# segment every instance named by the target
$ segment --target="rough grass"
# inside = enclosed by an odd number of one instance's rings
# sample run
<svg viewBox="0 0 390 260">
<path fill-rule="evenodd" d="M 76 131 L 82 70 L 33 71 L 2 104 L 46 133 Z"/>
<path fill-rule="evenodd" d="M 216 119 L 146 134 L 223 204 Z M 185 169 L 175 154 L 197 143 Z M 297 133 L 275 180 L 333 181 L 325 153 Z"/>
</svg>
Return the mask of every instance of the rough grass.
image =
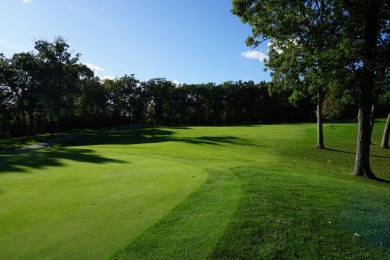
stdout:
<svg viewBox="0 0 390 260">
<path fill-rule="evenodd" d="M 163 259 L 202 259 L 207 258 L 230 259 L 349 259 L 387 259 L 390 252 L 390 187 L 388 183 L 368 181 L 351 176 L 356 138 L 356 124 L 337 124 L 334 129 L 325 127 L 325 143 L 329 150 L 315 149 L 315 124 L 269 126 L 169 128 L 142 128 L 129 131 L 124 129 L 118 130 L 91 131 L 63 146 L 58 146 L 40 150 L 1 154 L 0 171 L 0 258 L 76 258 Z M 378 148 L 384 121 L 375 124 L 372 151 L 372 168 L 379 177 L 390 181 L 390 151 Z"/>
</svg>

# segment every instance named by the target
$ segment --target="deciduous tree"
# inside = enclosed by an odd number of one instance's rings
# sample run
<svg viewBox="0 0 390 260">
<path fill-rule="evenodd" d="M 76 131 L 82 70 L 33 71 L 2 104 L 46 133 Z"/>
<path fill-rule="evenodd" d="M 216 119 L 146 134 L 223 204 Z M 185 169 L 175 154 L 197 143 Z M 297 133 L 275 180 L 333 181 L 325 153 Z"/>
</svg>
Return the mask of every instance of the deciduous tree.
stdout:
<svg viewBox="0 0 390 260">
<path fill-rule="evenodd" d="M 383 0 L 362 0 L 352 1 L 330 0 L 287 1 L 277 0 L 270 1 L 260 0 L 233 0 L 233 13 L 241 17 L 242 21 L 252 26 L 253 35 L 247 39 L 247 45 L 258 46 L 263 40 L 271 38 L 276 42 L 279 51 L 303 49 L 298 55 L 294 55 L 299 73 L 294 73 L 295 79 L 300 80 L 310 72 L 318 78 L 325 80 L 327 76 L 337 74 L 342 68 L 347 69 L 356 74 L 357 84 L 360 95 L 358 123 L 358 136 L 355 165 L 353 172 L 354 175 L 372 179 L 377 179 L 370 168 L 370 116 L 376 68 L 380 63 L 378 48 L 382 40 L 389 41 L 389 35 L 386 31 L 389 25 L 389 3 Z M 300 74 L 303 68 L 304 74 Z M 330 61 L 335 59 L 336 63 Z"/>
</svg>

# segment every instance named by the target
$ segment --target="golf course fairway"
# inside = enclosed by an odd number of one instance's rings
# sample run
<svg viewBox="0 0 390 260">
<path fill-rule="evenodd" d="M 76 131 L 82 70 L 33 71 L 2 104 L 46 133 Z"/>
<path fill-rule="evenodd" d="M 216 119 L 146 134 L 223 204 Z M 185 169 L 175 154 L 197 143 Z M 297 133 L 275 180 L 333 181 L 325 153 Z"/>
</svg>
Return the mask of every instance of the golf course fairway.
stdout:
<svg viewBox="0 0 390 260">
<path fill-rule="evenodd" d="M 315 148 L 315 124 L 245 126 L 235 127 L 141 127 L 133 129 L 115 128 L 96 131 L 85 131 L 76 138 L 65 143 L 37 150 L 19 151 L 1 151 L 0 159 L 0 259 L 189 259 L 222 258 L 226 259 L 319 258 L 359 258 L 386 259 L 390 251 L 390 185 L 385 182 L 370 181 L 351 176 L 356 140 L 356 124 L 347 123 L 325 128 L 325 144 L 330 149 L 320 150 Z M 371 163 L 375 174 L 384 180 L 390 180 L 390 152 L 373 145 Z M 373 143 L 379 143 L 384 123 L 383 119 L 374 126 Z"/>
</svg>

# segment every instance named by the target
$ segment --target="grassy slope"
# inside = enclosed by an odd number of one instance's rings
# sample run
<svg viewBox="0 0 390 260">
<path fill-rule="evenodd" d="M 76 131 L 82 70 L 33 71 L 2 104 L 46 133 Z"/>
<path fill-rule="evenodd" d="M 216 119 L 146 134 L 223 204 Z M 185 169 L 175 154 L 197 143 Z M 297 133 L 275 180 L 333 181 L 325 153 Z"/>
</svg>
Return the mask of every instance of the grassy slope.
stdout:
<svg viewBox="0 0 390 260">
<path fill-rule="evenodd" d="M 356 129 L 354 125 L 339 125 L 334 129 L 326 128 L 328 144 L 333 150 L 316 150 L 313 145 L 315 138 L 315 130 L 313 125 L 264 126 L 253 128 L 230 128 L 228 133 L 249 141 L 246 145 L 235 144 L 229 147 L 235 154 L 226 158 L 226 170 L 211 172 L 208 181 L 159 222 L 133 241 L 123 250 L 115 254 L 113 258 L 140 259 L 199 259 L 203 258 L 244 259 L 277 259 L 290 258 L 309 259 L 330 258 L 387 259 L 390 252 L 390 210 L 388 206 L 390 202 L 390 190 L 388 184 L 366 181 L 350 176 L 354 158 L 353 153 Z M 373 146 L 373 167 L 382 178 L 390 179 L 389 151 L 385 151 Z M 381 131 L 376 131 L 374 140 L 377 144 Z M 224 128 L 207 130 L 222 133 Z M 222 147 L 215 152 L 222 153 Z M 355 232 L 361 236 L 356 238 Z"/>
<path fill-rule="evenodd" d="M 352 169 L 356 127 L 346 124 L 325 130 L 327 145 L 334 150 L 319 151 L 313 148 L 315 133 L 314 125 L 290 125 L 246 127 L 136 129 L 132 131 L 92 132 L 82 138 L 72 141 L 71 146 L 18 153 L 1 153 L 0 172 L 0 258 L 104 258 L 117 251 L 112 257 L 133 259 L 236 258 L 314 258 L 329 257 L 360 258 L 368 256 L 372 258 L 385 258 L 390 247 L 389 204 L 389 185 L 358 179 L 349 175 Z M 373 168 L 382 178 L 390 179 L 389 151 L 383 151 L 373 146 Z M 378 143 L 383 121 L 376 126 L 374 142 Z M 356 239 L 353 233 L 358 233 L 362 236 Z"/>
</svg>

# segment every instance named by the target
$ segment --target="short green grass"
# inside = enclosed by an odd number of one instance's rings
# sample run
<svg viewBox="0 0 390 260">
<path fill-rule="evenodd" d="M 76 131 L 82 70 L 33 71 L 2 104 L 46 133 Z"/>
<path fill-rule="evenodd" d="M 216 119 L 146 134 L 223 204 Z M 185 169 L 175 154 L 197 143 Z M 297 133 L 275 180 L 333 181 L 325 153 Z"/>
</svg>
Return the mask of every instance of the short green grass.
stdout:
<svg viewBox="0 0 390 260">
<path fill-rule="evenodd" d="M 315 149 L 315 125 L 310 124 L 291 125 L 228 127 L 150 128 L 91 131 L 63 146 L 59 145 L 41 150 L 18 152 L 4 152 L 0 154 L 0 258 L 50 258 L 94 259 L 99 258 L 140 259 L 202 259 L 207 258 L 230 259 L 349 259 L 388 259 L 390 252 L 390 187 L 388 183 L 368 181 L 351 176 L 356 138 L 356 124 L 337 124 L 334 129 L 325 126 L 325 139 L 328 150 Z M 372 168 L 381 179 L 390 180 L 390 151 L 377 148 L 384 123 L 382 119 L 376 124 L 372 149 Z"/>
</svg>

